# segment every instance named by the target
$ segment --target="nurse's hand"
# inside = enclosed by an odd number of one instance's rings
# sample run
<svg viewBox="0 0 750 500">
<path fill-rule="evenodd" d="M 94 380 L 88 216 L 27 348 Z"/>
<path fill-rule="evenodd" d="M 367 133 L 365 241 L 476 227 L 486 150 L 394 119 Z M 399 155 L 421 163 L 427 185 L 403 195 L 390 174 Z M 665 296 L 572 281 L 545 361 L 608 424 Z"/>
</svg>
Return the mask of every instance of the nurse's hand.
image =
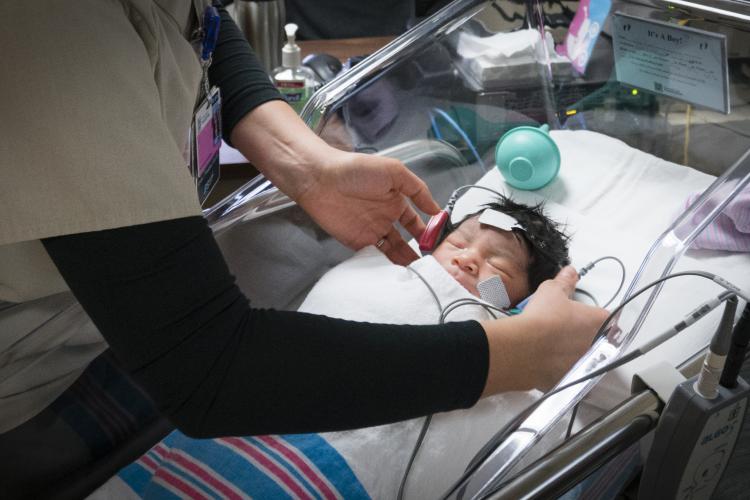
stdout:
<svg viewBox="0 0 750 500">
<path fill-rule="evenodd" d="M 425 184 L 399 161 L 385 157 L 347 152 L 333 148 L 312 132 L 284 101 L 270 101 L 259 106 L 245 116 L 233 129 L 231 139 L 234 146 L 283 192 L 295 201 L 326 231 L 347 246 L 356 250 L 383 241 L 378 247 L 395 263 L 405 265 L 416 259 L 417 255 L 407 244 L 396 229 L 395 224 L 399 224 L 415 237 L 419 236 L 426 226 L 408 201 L 430 216 L 437 213 L 439 209 Z"/>
<path fill-rule="evenodd" d="M 608 311 L 570 300 L 579 277 L 574 268 L 569 266 L 561 270 L 554 280 L 547 280 L 541 284 L 522 313 L 510 318 L 483 323 L 490 346 L 490 371 L 483 396 L 511 390 L 526 390 L 535 388 L 545 391 L 553 387 L 583 354 L 590 348 L 593 338 L 608 316 Z"/>
<path fill-rule="evenodd" d="M 394 226 L 397 222 L 414 237 L 419 237 L 426 225 L 409 202 L 428 214 L 439 212 L 439 207 L 433 199 L 425 183 L 410 171 L 399 160 L 378 156 L 344 152 L 331 148 L 327 160 L 316 169 L 314 180 L 305 191 L 297 196 L 296 201 L 321 227 L 348 247 L 358 249 L 382 241 L 378 247 L 396 264 L 407 265 L 418 257 Z"/>
</svg>

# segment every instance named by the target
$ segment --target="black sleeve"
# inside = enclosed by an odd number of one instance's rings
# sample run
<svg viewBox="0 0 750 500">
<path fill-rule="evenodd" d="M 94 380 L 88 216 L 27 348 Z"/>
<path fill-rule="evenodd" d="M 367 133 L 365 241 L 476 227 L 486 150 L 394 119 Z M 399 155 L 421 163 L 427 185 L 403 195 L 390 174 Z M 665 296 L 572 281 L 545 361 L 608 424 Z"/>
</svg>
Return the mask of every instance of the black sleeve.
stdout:
<svg viewBox="0 0 750 500">
<path fill-rule="evenodd" d="M 219 35 L 208 73 L 210 84 L 220 87 L 222 98 L 222 125 L 224 140 L 231 144 L 229 139 L 234 126 L 249 112 L 258 106 L 271 100 L 284 99 L 271 82 L 269 77 L 261 65 L 246 39 L 227 11 L 222 6 L 219 10 L 221 17 Z"/>
<path fill-rule="evenodd" d="M 73 292 L 119 358 L 179 429 L 195 437 L 329 431 L 375 425 L 473 405 L 483 391 L 488 369 L 488 344 L 482 327 L 474 321 L 435 326 L 379 325 L 353 322 L 300 313 L 252 309 L 231 276 L 211 232 L 201 216 L 46 239 L 43 244 Z"/>
</svg>

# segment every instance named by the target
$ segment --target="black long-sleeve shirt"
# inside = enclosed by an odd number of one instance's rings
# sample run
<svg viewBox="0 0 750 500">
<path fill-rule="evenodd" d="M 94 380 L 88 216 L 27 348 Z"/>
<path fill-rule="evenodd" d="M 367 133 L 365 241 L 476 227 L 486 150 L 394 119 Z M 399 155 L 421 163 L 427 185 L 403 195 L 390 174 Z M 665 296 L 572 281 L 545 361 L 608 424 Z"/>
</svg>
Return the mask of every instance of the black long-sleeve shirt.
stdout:
<svg viewBox="0 0 750 500">
<path fill-rule="evenodd" d="M 141 225 L 44 239 L 43 244 L 69 286 L 123 364 L 149 393 L 162 411 L 184 432 L 195 437 L 322 431 L 374 425 L 473 405 L 482 393 L 488 370 L 488 345 L 480 324 L 467 322 L 436 326 L 401 326 L 358 323 L 299 313 L 253 309 L 234 282 L 206 222 L 198 216 Z M 225 102 L 224 124 L 227 137 L 239 119 L 255 107 L 278 96 L 233 22 L 223 12 L 220 38 L 210 73 L 211 82 L 221 87 Z"/>
</svg>

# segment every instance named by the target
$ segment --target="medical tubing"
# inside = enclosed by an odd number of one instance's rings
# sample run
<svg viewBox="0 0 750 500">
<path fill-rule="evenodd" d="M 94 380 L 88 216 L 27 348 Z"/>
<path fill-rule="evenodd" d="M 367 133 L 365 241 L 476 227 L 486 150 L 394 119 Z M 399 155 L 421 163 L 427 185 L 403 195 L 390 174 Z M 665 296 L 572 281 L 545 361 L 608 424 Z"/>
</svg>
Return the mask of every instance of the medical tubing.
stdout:
<svg viewBox="0 0 750 500">
<path fill-rule="evenodd" d="M 521 423 L 525 420 L 545 401 L 550 397 L 562 391 L 605 373 L 635 359 L 643 353 L 634 351 L 606 366 L 572 382 L 559 387 L 545 394 L 525 409 L 512 420 L 505 425 L 477 454 L 468 465 L 464 473 L 461 477 L 442 498 L 445 499 L 455 492 L 468 477 L 475 472 L 479 465 L 487 459 L 494 450 L 514 432 Z"/>
<path fill-rule="evenodd" d="M 444 309 L 436 292 L 425 278 L 417 271 L 413 267 L 408 267 L 425 285 L 432 296 L 439 310 L 439 323 L 444 324 L 447 316 L 453 311 L 463 306 L 470 305 L 477 305 L 483 307 L 493 318 L 497 318 L 493 311 L 503 312 L 500 308 L 487 304 L 471 298 L 461 298 L 450 302 Z M 417 455 L 421 447 L 432 420 L 432 415 L 426 416 L 404 472 L 399 488 L 397 496 L 397 500 L 402 500 L 410 472 Z"/>
<path fill-rule="evenodd" d="M 604 256 L 593 261 L 586 265 L 578 271 L 579 278 L 582 278 L 600 262 L 607 260 L 615 261 L 620 267 L 622 271 L 620 283 L 612 297 L 601 307 L 606 308 L 612 303 L 619 294 L 624 284 L 626 277 L 626 268 L 623 262 L 618 258 L 614 256 Z"/>
<path fill-rule="evenodd" d="M 693 271 L 685 271 L 673 273 L 653 281 L 643 287 L 635 292 L 619 305 L 609 316 L 597 333 L 594 339 L 594 343 L 604 336 L 608 330 L 608 326 L 612 319 L 616 317 L 628 303 L 647 291 L 654 286 L 673 278 L 684 276 L 696 276 L 705 278 L 713 281 L 729 291 L 730 291 L 747 302 L 750 302 L 747 295 L 741 289 L 724 279 L 712 273 L 704 271 L 695 270 Z"/>
<path fill-rule="evenodd" d="M 720 380 L 720 385 L 727 388 L 735 388 L 738 384 L 738 378 L 748 350 L 748 344 L 750 344 L 750 304 L 746 304 L 741 317 L 735 326 L 732 336 L 732 342 L 728 352 L 724 368 Z"/>
<path fill-rule="evenodd" d="M 424 283 L 428 290 L 431 294 L 438 308 L 438 312 L 441 316 L 441 325 L 442 323 L 442 317 L 443 307 L 439 298 L 437 294 L 422 275 L 410 266 L 406 267 L 411 271 Z"/>
<path fill-rule="evenodd" d="M 443 324 L 450 313 L 463 306 L 472 305 L 478 306 L 484 308 L 494 319 L 498 319 L 495 311 L 506 315 L 508 314 L 500 308 L 492 305 L 481 302 L 475 299 L 467 298 L 464 298 L 455 300 L 447 305 L 441 312 L 440 320 L 440 324 Z"/>
<path fill-rule="evenodd" d="M 406 486 L 407 479 L 417 455 L 429 428 L 432 419 L 432 415 L 427 415 L 424 421 L 417 439 L 412 453 L 406 466 L 404 475 L 400 484 L 397 496 L 397 500 L 402 500 L 404 491 Z"/>
<path fill-rule="evenodd" d="M 431 125 L 433 132 L 435 135 L 436 139 L 441 140 L 443 140 L 443 136 L 440 132 L 435 119 L 435 116 L 431 114 L 430 118 L 431 120 Z"/>
<path fill-rule="evenodd" d="M 579 279 L 582 278 L 600 262 L 606 260 L 612 260 L 618 263 L 622 271 L 621 275 L 621 279 L 616 291 L 610 299 L 601 307 L 594 296 L 588 292 L 582 289 L 576 288 L 575 292 L 580 293 L 588 297 L 593 301 L 595 306 L 605 308 L 611 304 L 619 294 L 624 284 L 626 276 L 626 269 L 624 263 L 618 258 L 614 256 L 604 256 L 593 261 L 586 265 L 578 271 Z M 580 402 L 573 407 L 568 425 L 566 431 L 565 439 L 567 440 L 571 436 L 578 410 Z"/>
<path fill-rule="evenodd" d="M 573 408 L 571 412 L 571 416 L 567 427 L 565 436 L 565 440 L 569 439 L 571 436 L 577 414 L 579 408 L 580 402 L 573 407 Z"/>
<path fill-rule="evenodd" d="M 592 294 L 584 290 L 577 288 L 575 290 L 591 299 L 597 307 L 605 308 L 611 304 L 619 294 L 624 284 L 626 275 L 626 268 L 619 258 L 612 256 L 605 256 L 597 259 L 582 267 L 578 272 L 579 280 L 583 277 L 600 262 L 606 260 L 612 260 L 618 263 L 622 270 L 620 282 L 615 292 L 609 300 L 603 306 L 599 306 L 598 302 Z M 517 304 L 514 308 L 523 311 L 533 296 L 533 294 L 527 297 Z"/>
<path fill-rule="evenodd" d="M 592 301 L 593 305 L 597 307 L 601 307 L 598 302 L 594 295 L 589 292 L 585 290 L 580 288 L 576 288 L 573 292 L 583 295 Z"/>
<path fill-rule="evenodd" d="M 445 499 L 455 492 L 468 477 L 475 472 L 479 465 L 486 460 L 495 449 L 513 433 L 522 422 L 548 398 L 562 391 L 615 369 L 645 354 L 662 343 L 670 339 L 678 333 L 699 320 L 723 302 L 733 295 L 739 295 L 746 300 L 744 295 L 734 291 L 739 289 L 725 280 L 716 281 L 717 276 L 703 271 L 686 271 L 672 274 L 656 280 L 648 284 L 629 297 L 614 310 L 604 322 L 595 336 L 595 340 L 600 338 L 608 331 L 607 327 L 612 319 L 630 302 L 646 291 L 660 283 L 679 276 L 698 276 L 710 279 L 726 287 L 722 282 L 729 284 L 733 288 L 706 302 L 692 311 L 681 321 L 651 341 L 623 356 L 617 360 L 590 373 L 585 376 L 550 391 L 528 407 L 501 429 L 477 454 L 472 460 L 463 474 L 441 499 Z"/>
<path fill-rule="evenodd" d="M 437 108 L 433 108 L 433 111 L 445 120 L 461 137 L 467 145 L 479 164 L 485 172 L 487 171 L 486 166 L 473 143 L 466 133 L 448 113 L 441 109 Z M 432 117 L 432 123 L 435 125 L 434 117 Z"/>
<path fill-rule="evenodd" d="M 464 185 L 455 189 L 452 193 L 446 206 L 446 208 L 450 213 L 455 205 L 457 201 L 460 194 L 470 189 L 479 189 L 487 191 L 492 193 L 502 198 L 503 196 L 501 193 L 493 189 L 484 186 L 476 185 Z"/>
</svg>

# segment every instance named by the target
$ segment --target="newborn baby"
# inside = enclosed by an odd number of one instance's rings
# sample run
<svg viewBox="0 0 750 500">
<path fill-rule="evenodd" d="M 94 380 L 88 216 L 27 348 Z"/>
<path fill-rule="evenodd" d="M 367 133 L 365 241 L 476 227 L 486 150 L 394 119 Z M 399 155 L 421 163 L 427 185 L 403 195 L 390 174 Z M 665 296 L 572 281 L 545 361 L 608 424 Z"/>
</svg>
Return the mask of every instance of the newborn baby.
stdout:
<svg viewBox="0 0 750 500">
<path fill-rule="evenodd" d="M 418 324 L 431 324 L 437 322 L 443 309 L 454 300 L 479 298 L 496 307 L 507 308 L 529 296 L 542 281 L 553 278 L 561 268 L 569 263 L 567 237 L 544 213 L 541 206 L 528 206 L 503 197 L 483 206 L 481 210 L 466 217 L 455 225 L 450 224 L 431 256 L 421 257 L 407 268 L 395 265 L 373 247 L 367 247 L 324 275 L 307 296 L 299 310 L 354 320 Z M 498 277 L 507 296 L 501 304 L 480 293 L 481 284 L 494 277 Z M 455 310 L 447 319 L 451 321 L 490 319 L 489 312 L 477 306 Z M 440 303 L 440 308 L 423 280 L 428 283 Z"/>
<path fill-rule="evenodd" d="M 531 207 L 504 197 L 495 202 L 485 205 L 482 211 L 467 216 L 454 227 L 447 228 L 446 235 L 431 256 L 459 283 L 475 296 L 480 297 L 478 284 L 495 275 L 501 279 L 512 305 L 516 304 L 533 293 L 542 281 L 553 278 L 561 268 L 570 263 L 567 244 L 568 237 L 558 229 L 558 224 L 546 217 L 540 205 Z"/>
</svg>

